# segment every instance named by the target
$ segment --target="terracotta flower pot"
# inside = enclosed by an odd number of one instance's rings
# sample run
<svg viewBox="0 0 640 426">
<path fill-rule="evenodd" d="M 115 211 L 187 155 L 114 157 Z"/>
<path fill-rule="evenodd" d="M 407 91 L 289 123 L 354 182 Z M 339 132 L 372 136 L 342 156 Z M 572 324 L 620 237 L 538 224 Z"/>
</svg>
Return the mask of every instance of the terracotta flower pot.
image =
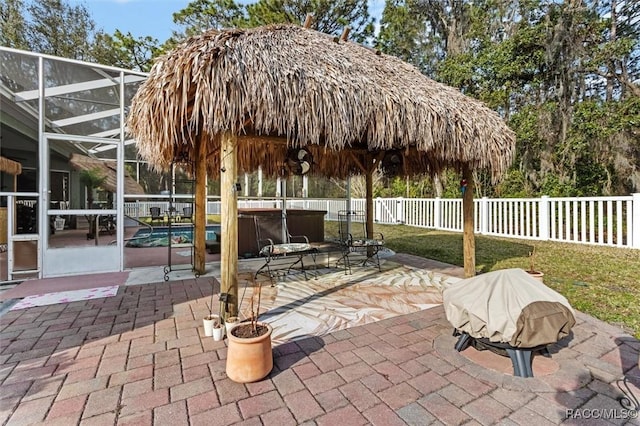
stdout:
<svg viewBox="0 0 640 426">
<path fill-rule="evenodd" d="M 228 343 L 226 367 L 226 374 L 232 380 L 239 383 L 245 383 L 254 382 L 262 379 L 268 375 L 273 367 L 273 357 L 271 343 L 271 336 L 273 329 L 269 324 L 263 323 L 258 323 L 258 325 L 266 327 L 267 331 L 263 334 L 257 337 L 248 337 L 250 338 L 237 337 L 245 327 L 251 327 L 251 323 L 247 323 L 236 326 L 228 335 Z"/>
</svg>

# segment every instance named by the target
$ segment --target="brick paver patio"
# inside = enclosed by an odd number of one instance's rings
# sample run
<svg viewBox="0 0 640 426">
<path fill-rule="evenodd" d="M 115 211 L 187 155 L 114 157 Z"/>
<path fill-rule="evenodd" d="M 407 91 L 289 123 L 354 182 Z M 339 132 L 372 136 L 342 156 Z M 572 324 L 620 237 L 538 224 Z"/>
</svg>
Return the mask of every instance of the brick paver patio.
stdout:
<svg viewBox="0 0 640 426">
<path fill-rule="evenodd" d="M 273 425 L 345 425 L 504 424 L 539 425 L 569 422 L 576 424 L 640 424 L 629 416 L 617 400 L 623 395 L 619 380 L 626 376 L 633 397 L 640 398 L 638 360 L 640 342 L 616 328 L 579 313 L 572 338 L 552 347 L 551 354 L 560 367 L 555 373 L 526 380 L 479 366 L 453 349 L 455 339 L 440 307 L 274 347 L 274 370 L 261 382 L 243 385 L 232 382 L 225 375 L 226 340 L 219 343 L 204 337 L 201 324 L 212 290 L 209 280 L 186 280 L 173 282 L 121 287 L 115 297 L 11 311 L 1 316 L 0 378 L 1 388 L 0 423 L 11 425 L 43 424 L 52 425 L 221 425 L 239 423 Z M 584 416 L 609 418 L 588 419 Z"/>
</svg>

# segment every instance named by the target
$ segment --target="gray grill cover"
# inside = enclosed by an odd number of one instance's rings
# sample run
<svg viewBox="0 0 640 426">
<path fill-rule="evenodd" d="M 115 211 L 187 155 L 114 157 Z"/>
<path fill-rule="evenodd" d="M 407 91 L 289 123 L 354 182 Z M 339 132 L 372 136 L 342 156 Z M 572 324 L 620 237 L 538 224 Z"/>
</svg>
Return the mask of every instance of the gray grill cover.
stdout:
<svg viewBox="0 0 640 426">
<path fill-rule="evenodd" d="M 444 308 L 448 321 L 457 329 L 477 338 L 487 338 L 492 342 L 507 343 L 514 347 L 528 348 L 553 343 L 568 335 L 575 322 L 573 310 L 566 298 L 549 288 L 522 269 L 508 269 L 488 273 L 460 281 L 450 286 L 443 291 Z"/>
</svg>

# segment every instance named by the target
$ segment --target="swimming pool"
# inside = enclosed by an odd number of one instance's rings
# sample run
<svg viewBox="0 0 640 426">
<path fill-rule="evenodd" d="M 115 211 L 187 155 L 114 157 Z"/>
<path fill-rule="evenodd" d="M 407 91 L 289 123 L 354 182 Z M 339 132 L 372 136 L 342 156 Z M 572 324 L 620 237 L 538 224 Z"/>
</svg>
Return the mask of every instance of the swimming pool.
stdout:
<svg viewBox="0 0 640 426">
<path fill-rule="evenodd" d="M 148 229 L 139 229 L 126 244 L 127 247 L 167 247 L 169 240 L 168 234 L 169 230 L 169 226 L 162 226 L 158 227 L 154 227 L 152 232 Z M 180 225 L 171 227 L 171 234 L 172 246 L 187 245 L 192 244 L 193 240 L 193 225 Z M 221 225 L 207 225 L 206 230 L 206 240 L 216 240 L 216 233 L 220 233 Z"/>
</svg>

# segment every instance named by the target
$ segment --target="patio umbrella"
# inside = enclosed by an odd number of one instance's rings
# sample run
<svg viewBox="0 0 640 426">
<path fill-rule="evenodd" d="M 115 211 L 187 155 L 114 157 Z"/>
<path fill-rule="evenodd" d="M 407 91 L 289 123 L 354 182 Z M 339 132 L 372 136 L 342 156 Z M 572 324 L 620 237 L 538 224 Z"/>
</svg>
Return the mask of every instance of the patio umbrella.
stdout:
<svg viewBox="0 0 640 426">
<path fill-rule="evenodd" d="M 402 161 L 397 173 L 408 175 L 439 172 L 449 166 L 461 172 L 469 182 L 465 203 L 465 253 L 465 268 L 476 268 L 469 254 L 474 251 L 473 236 L 471 171 L 480 168 L 488 170 L 496 180 L 510 165 L 515 145 L 514 134 L 497 114 L 476 100 L 465 96 L 457 90 L 429 79 L 408 63 L 369 48 L 309 29 L 292 25 L 276 25 L 252 29 L 210 30 L 189 39 L 155 62 L 146 82 L 142 84 L 133 100 L 128 120 L 128 131 L 137 139 L 140 156 L 157 170 L 168 170 L 177 152 L 188 151 L 196 165 L 196 205 L 201 204 L 196 221 L 195 269 L 204 270 L 204 236 L 204 207 L 206 175 L 220 177 L 223 233 L 221 269 L 223 291 L 236 286 L 237 258 L 235 193 L 230 190 L 239 172 L 252 172 L 262 165 L 262 172 L 276 177 L 291 147 L 306 147 L 315 159 L 311 174 L 344 178 L 356 174 L 370 175 L 383 161 L 387 152 L 394 152 Z M 373 201 L 370 192 L 367 202 L 369 212 Z"/>
</svg>

